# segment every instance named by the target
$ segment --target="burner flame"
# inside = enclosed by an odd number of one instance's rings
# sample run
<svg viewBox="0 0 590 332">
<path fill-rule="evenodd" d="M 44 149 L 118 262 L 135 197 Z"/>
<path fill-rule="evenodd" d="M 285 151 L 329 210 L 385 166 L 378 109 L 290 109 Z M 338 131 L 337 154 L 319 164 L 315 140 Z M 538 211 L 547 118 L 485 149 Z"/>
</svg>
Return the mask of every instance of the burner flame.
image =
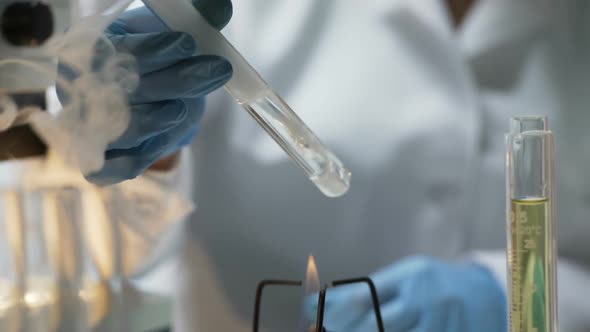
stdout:
<svg viewBox="0 0 590 332">
<path fill-rule="evenodd" d="M 308 295 L 316 293 L 320 291 L 321 287 L 320 282 L 319 275 L 316 263 L 313 255 L 310 255 L 308 261 L 306 273 L 305 286 L 305 294 Z"/>
</svg>

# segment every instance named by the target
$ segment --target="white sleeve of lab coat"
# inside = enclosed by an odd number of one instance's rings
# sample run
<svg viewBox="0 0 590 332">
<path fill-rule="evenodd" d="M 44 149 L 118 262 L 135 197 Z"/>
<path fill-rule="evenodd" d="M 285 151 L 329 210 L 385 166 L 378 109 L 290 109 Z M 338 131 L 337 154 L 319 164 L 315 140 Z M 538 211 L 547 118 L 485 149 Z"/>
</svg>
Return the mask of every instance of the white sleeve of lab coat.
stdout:
<svg viewBox="0 0 590 332">
<path fill-rule="evenodd" d="M 577 332 L 582 332 L 590 330 L 590 286 L 590 271 L 564 258 L 559 258 L 558 263 L 557 277 L 558 289 L 558 319 L 560 331 Z M 483 251 L 472 253 L 471 258 L 478 263 L 488 268 L 495 276 L 506 292 L 507 285 L 507 268 L 506 255 L 505 251 Z"/>
<path fill-rule="evenodd" d="M 178 249 L 179 241 L 184 222 L 187 216 L 176 221 L 171 225 L 160 235 L 158 240 L 154 243 L 155 247 L 146 259 L 142 269 L 134 279 L 134 284 L 143 290 L 162 294 L 171 295 L 173 291 L 174 282 L 170 282 L 171 278 L 177 273 L 178 265 L 177 255 L 175 255 Z M 178 163 L 174 169 L 169 171 L 164 172 L 150 171 L 143 176 L 159 183 L 164 187 L 191 201 L 192 201 L 192 189 L 193 167 L 192 154 L 189 147 L 183 149 Z"/>
<path fill-rule="evenodd" d="M 190 147 L 184 147 L 181 151 L 179 160 L 173 169 L 168 171 L 147 171 L 144 176 L 160 183 L 166 187 L 172 189 L 180 194 L 184 197 L 192 197 L 192 180 L 193 176 L 192 171 L 193 162 Z"/>
</svg>

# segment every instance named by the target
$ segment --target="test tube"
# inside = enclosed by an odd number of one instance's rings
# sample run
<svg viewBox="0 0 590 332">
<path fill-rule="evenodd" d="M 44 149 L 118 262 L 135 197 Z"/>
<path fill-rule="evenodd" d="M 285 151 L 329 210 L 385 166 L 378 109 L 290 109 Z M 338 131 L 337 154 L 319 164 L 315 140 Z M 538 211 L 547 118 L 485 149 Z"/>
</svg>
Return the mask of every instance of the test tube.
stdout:
<svg viewBox="0 0 590 332">
<path fill-rule="evenodd" d="M 507 240 L 508 294 L 509 332 L 557 332 L 556 253 L 554 192 L 554 165 L 555 153 L 553 132 L 549 131 L 547 117 L 520 117 L 511 119 L 510 132 L 506 137 L 507 197 Z"/>
<path fill-rule="evenodd" d="M 306 173 L 310 179 L 326 196 L 337 197 L 346 193 L 349 187 L 351 174 L 337 157 L 329 150 L 322 143 L 281 97 L 272 90 L 256 71 L 228 41 L 220 32 L 213 28 L 187 0 L 143 0 L 146 6 L 150 9 L 171 29 L 188 33 L 195 39 L 201 52 L 223 56 L 229 60 L 233 67 L 233 75 L 230 81 L 225 85 L 226 89 L 241 106 L 246 109 L 249 113 L 280 146 Z"/>
</svg>

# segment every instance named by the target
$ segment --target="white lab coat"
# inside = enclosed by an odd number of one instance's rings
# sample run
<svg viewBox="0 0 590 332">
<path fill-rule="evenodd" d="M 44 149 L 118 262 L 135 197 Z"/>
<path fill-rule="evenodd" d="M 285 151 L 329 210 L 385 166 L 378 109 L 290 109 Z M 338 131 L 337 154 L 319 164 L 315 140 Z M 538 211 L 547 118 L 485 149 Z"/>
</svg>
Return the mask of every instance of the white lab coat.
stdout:
<svg viewBox="0 0 590 332">
<path fill-rule="evenodd" d="M 324 198 L 255 122 L 222 92 L 209 99 L 209 111 L 194 149 L 196 210 L 184 233 L 177 327 L 178 331 L 250 331 L 256 283 L 265 278 L 302 279 L 308 254 L 315 254 L 323 281 L 369 274 L 407 255 L 425 254 L 452 259 L 477 252 L 473 257 L 493 269 L 501 280 L 505 281 L 505 203 L 503 145 L 510 115 L 547 114 L 556 133 L 558 154 L 558 222 L 561 259 L 559 270 L 561 331 L 590 331 L 590 241 L 590 180 L 584 171 L 590 167 L 589 135 L 590 79 L 590 8 L 585 0 L 552 2 L 541 0 L 480 0 L 458 32 L 454 32 L 441 0 L 404 0 L 342 1 L 234 0 L 234 18 L 225 32 L 235 45 L 353 172 L 351 191 L 341 199 Z M 275 330 L 285 330 L 297 320 L 299 292 L 276 289 L 265 296 L 263 320 Z"/>
</svg>

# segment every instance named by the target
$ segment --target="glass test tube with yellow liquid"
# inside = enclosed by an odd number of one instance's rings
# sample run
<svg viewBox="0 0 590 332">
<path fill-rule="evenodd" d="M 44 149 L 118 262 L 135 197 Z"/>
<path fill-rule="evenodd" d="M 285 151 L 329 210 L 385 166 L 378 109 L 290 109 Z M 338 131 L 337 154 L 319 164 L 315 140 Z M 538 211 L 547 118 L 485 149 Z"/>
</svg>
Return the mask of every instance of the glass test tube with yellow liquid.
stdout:
<svg viewBox="0 0 590 332">
<path fill-rule="evenodd" d="M 506 137 L 507 196 L 508 278 L 508 296 L 509 332 L 557 332 L 557 323 L 556 266 L 557 262 L 555 230 L 554 186 L 554 172 L 555 152 L 553 132 L 549 131 L 547 117 L 520 117 L 511 119 L 510 132 Z"/>
</svg>

